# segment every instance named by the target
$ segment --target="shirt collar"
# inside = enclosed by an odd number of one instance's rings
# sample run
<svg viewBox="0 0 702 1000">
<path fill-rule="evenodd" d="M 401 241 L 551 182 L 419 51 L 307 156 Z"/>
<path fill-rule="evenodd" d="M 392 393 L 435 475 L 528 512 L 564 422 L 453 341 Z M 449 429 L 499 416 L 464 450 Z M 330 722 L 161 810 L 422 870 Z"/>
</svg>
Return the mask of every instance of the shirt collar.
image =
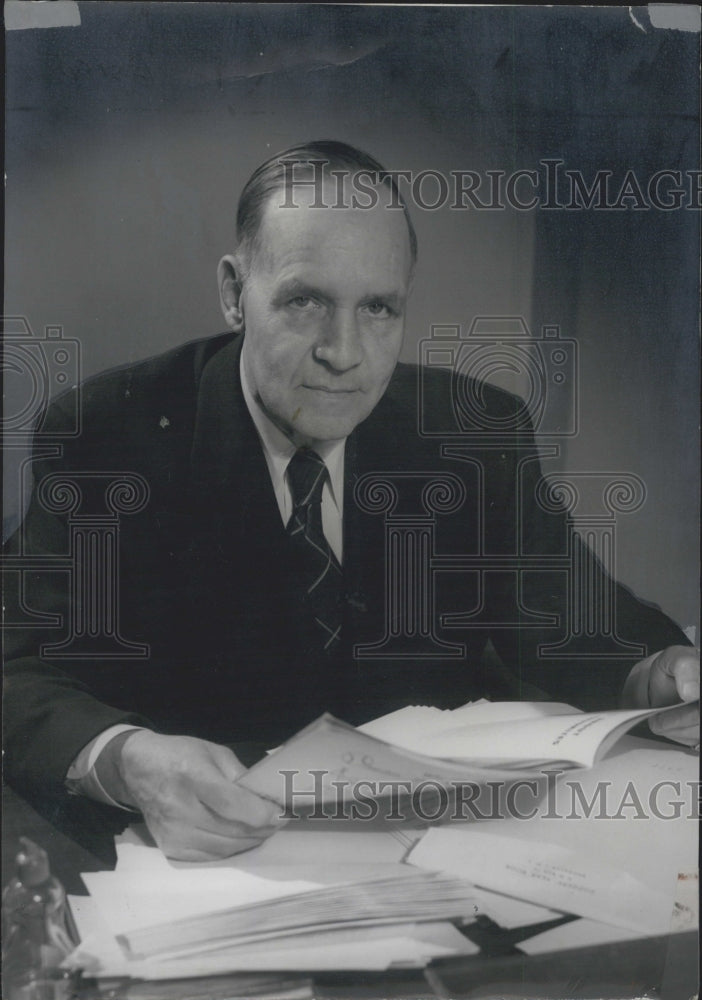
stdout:
<svg viewBox="0 0 702 1000">
<path fill-rule="evenodd" d="M 297 446 L 274 424 L 254 398 L 246 377 L 242 351 L 240 362 L 240 377 L 244 399 L 262 443 L 276 493 L 285 481 L 285 473 L 290 460 L 297 450 Z M 332 498 L 338 510 L 342 512 L 343 498 L 344 457 L 346 438 L 324 442 L 319 442 L 314 449 L 326 464 L 329 475 L 328 483 Z"/>
</svg>

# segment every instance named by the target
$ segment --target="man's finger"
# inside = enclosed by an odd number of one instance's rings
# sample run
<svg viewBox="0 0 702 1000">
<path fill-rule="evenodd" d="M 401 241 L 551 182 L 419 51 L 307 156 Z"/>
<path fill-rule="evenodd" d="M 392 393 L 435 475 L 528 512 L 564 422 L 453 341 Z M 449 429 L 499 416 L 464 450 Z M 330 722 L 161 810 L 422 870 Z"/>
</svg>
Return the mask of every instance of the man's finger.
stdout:
<svg viewBox="0 0 702 1000">
<path fill-rule="evenodd" d="M 700 695 L 699 663 L 696 667 L 693 665 L 688 669 L 683 668 L 676 676 L 676 686 L 679 694 L 682 699 L 687 702 L 699 701 Z"/>
<path fill-rule="evenodd" d="M 257 846 L 279 829 L 274 826 L 262 826 L 256 829 L 231 819 L 223 819 L 200 801 L 195 800 L 185 807 L 163 808 L 158 807 L 145 812 L 144 817 L 146 824 L 161 850 L 170 857 L 182 857 L 181 850 L 204 852 L 214 857 L 226 857 Z M 195 860 L 194 856 L 189 856 L 191 860 Z"/>
<path fill-rule="evenodd" d="M 669 668 L 675 680 L 677 693 L 683 701 L 689 702 L 699 700 L 700 696 L 700 682 L 699 653 L 695 650 L 676 647 L 679 651 Z"/>
<path fill-rule="evenodd" d="M 232 782 L 236 781 L 247 769 L 239 760 L 232 750 L 225 746 L 216 744 L 210 744 L 210 748 L 213 759 L 225 778 Z"/>
<path fill-rule="evenodd" d="M 285 824 L 276 823 L 269 823 L 265 825 L 254 826 L 243 821 L 237 816 L 226 818 L 203 802 L 198 802 L 196 811 L 191 811 L 186 820 L 190 827 L 230 839 L 235 837 L 256 838 L 263 841 L 277 832 Z"/>
<path fill-rule="evenodd" d="M 656 656 L 650 668 L 648 687 L 649 703 L 653 705 L 671 704 L 680 699 L 684 701 L 694 701 L 699 699 L 699 652 L 692 647 L 676 646 L 665 649 Z"/>
<path fill-rule="evenodd" d="M 281 825 L 281 807 L 256 795 L 248 790 L 223 779 L 203 781 L 198 785 L 197 792 L 200 801 L 221 818 L 242 823 L 251 828 L 256 829 Z"/>
<path fill-rule="evenodd" d="M 167 834 L 161 836 L 159 846 L 165 855 L 175 860 L 192 861 L 206 861 L 226 858 L 259 846 L 265 838 L 257 836 L 243 836 L 227 837 L 208 831 L 190 828 L 185 838 L 180 835 L 171 837 Z"/>
<path fill-rule="evenodd" d="M 681 674 L 687 679 L 697 680 L 699 685 L 699 652 L 695 647 L 679 646 L 673 646 L 667 648 L 659 653 L 654 663 L 654 668 L 671 677 L 676 678 Z"/>
</svg>

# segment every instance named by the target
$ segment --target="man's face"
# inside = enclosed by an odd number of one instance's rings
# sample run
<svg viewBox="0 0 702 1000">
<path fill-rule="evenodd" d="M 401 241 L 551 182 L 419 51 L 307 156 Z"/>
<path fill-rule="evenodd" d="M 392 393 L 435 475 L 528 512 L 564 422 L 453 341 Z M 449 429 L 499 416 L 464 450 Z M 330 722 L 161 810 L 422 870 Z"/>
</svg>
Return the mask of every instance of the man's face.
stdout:
<svg viewBox="0 0 702 1000">
<path fill-rule="evenodd" d="M 243 354 L 245 371 L 252 392 L 272 420 L 299 445 L 344 438 L 372 411 L 385 389 L 396 364 L 403 338 L 405 307 L 409 286 L 411 263 L 407 227 L 402 211 L 385 208 L 383 197 L 374 209 L 309 208 L 314 193 L 302 190 L 295 198 L 298 208 L 280 207 L 281 196 L 272 196 L 264 212 L 253 261 L 243 287 L 240 301 L 245 331 Z M 335 203 L 331 191 L 326 204 Z"/>
</svg>

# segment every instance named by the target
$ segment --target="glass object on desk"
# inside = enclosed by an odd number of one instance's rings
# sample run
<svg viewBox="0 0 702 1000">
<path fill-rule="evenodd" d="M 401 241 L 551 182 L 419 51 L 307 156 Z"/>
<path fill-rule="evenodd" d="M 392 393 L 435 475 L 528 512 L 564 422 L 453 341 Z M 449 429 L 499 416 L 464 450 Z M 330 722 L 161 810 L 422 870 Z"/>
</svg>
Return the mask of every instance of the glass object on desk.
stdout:
<svg viewBox="0 0 702 1000">
<path fill-rule="evenodd" d="M 20 837 L 20 850 L 17 855 L 15 876 L 4 889 L 2 896 L 3 967 L 2 972 L 2 1000 L 69 1000 L 74 994 L 74 979 L 60 967 L 63 959 L 73 950 L 74 944 L 68 929 L 66 896 L 62 885 L 51 873 L 46 852 L 26 837 Z"/>
</svg>

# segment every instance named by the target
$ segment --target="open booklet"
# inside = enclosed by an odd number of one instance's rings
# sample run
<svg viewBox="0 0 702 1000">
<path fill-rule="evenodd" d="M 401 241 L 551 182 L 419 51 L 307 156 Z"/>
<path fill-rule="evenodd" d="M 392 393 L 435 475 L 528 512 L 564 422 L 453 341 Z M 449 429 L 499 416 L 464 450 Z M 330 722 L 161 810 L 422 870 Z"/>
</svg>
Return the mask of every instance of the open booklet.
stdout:
<svg viewBox="0 0 702 1000">
<path fill-rule="evenodd" d="M 367 797 L 408 792 L 419 782 L 435 782 L 440 785 L 460 781 L 480 782 L 546 770 L 592 767 L 626 731 L 642 720 L 669 709 L 612 710 L 586 713 L 562 703 L 490 702 L 482 700 L 450 711 L 427 706 L 408 706 L 356 728 L 325 713 L 246 772 L 238 782 L 259 795 L 290 805 L 306 796 L 312 801 L 338 801 L 342 790 L 364 783 Z"/>
</svg>

